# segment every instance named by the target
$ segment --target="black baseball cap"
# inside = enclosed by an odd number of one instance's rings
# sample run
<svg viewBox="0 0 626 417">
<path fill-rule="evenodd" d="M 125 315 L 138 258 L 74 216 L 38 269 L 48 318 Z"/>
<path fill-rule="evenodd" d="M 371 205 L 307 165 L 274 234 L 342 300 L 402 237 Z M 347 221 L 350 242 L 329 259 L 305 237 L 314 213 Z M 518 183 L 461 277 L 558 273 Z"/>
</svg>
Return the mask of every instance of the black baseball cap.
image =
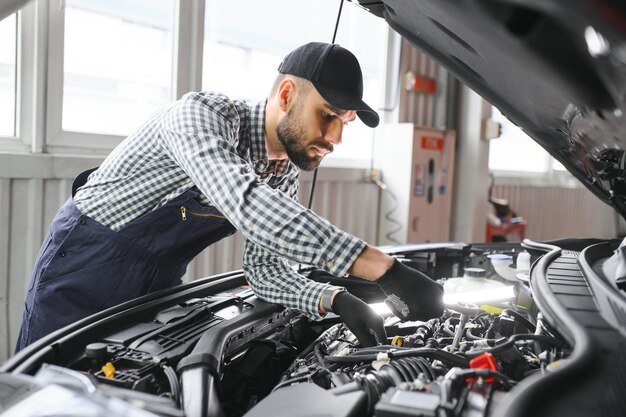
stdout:
<svg viewBox="0 0 626 417">
<path fill-rule="evenodd" d="M 363 90 L 363 82 L 361 69 L 357 59 L 350 51 L 336 44 L 331 44 L 316 42 L 312 42 L 299 47 L 288 54 L 279 65 L 278 71 L 283 74 L 290 74 L 309 80 L 324 99 L 333 106 L 343 110 L 356 110 L 358 116 L 368 127 L 376 127 L 379 123 L 379 115 L 362 100 Z"/>
</svg>

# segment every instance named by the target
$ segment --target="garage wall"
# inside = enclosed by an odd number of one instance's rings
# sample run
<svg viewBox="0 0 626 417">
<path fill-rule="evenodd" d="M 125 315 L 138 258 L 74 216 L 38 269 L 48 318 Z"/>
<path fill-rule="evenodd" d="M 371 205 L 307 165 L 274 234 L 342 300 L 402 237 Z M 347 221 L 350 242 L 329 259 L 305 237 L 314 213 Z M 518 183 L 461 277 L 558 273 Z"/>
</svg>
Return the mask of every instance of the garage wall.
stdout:
<svg viewBox="0 0 626 417">
<path fill-rule="evenodd" d="M 400 123 L 413 123 L 419 127 L 447 128 L 452 126 L 446 126 L 446 121 L 448 114 L 447 100 L 448 90 L 448 72 L 433 59 L 420 51 L 403 39 L 401 47 L 400 69 L 399 110 L 398 118 Z M 430 93 L 419 91 L 407 91 L 406 86 L 406 77 L 409 72 L 422 77 L 433 80 L 436 84 L 436 93 Z"/>
<path fill-rule="evenodd" d="M 26 288 L 39 247 L 50 222 L 57 210 L 70 195 L 72 178 L 80 171 L 100 164 L 101 158 L 77 157 L 55 157 L 48 155 L 0 155 L 0 363 L 12 354 L 21 321 L 23 301 Z M 323 168 L 318 175 L 313 209 L 339 227 L 367 241 L 375 242 L 377 212 L 378 188 L 364 181 L 365 169 Z M 241 267 L 242 236 L 238 233 L 202 252 L 189 266 L 185 279 L 190 280 Z M 308 202 L 312 174 L 306 173 L 301 179 L 300 202 Z"/>
<path fill-rule="evenodd" d="M 522 185 L 496 185 L 493 190 L 493 196 L 508 200 L 510 208 L 527 221 L 526 238 L 533 240 L 548 240 L 566 237 L 580 237 L 613 238 L 622 233 L 623 224 L 617 220 L 616 213 L 612 208 L 602 202 L 585 188 L 546 187 Z M 514 240 L 516 236 L 512 234 L 508 240 Z"/>
</svg>

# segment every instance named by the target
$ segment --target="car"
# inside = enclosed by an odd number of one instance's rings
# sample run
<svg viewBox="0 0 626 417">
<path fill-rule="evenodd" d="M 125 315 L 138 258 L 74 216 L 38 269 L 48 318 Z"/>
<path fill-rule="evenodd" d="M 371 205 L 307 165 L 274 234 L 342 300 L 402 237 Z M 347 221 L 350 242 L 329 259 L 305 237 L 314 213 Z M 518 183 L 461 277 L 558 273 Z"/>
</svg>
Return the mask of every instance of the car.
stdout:
<svg viewBox="0 0 626 417">
<path fill-rule="evenodd" d="M 7 415 L 248 416 L 502 416 L 626 416 L 626 239 L 564 238 L 547 242 L 497 243 L 446 242 L 388 246 L 382 250 L 445 285 L 445 314 L 425 322 L 403 322 L 384 311 L 384 295 L 377 285 L 352 277 L 334 277 L 311 267 L 299 266 L 311 279 L 342 285 L 383 313 L 389 344 L 367 348 L 360 347 L 357 340 L 332 313 L 320 321 L 311 321 L 298 312 L 262 301 L 248 288 L 241 270 L 220 274 L 131 300 L 61 329 L 12 356 L 0 369 L 0 410 Z M 362 6 L 382 19 L 412 44 L 435 58 L 453 74 L 501 110 L 570 171 L 590 191 L 624 217 L 626 213 L 626 4 L 616 1 L 490 1 L 359 0 Z"/>
</svg>

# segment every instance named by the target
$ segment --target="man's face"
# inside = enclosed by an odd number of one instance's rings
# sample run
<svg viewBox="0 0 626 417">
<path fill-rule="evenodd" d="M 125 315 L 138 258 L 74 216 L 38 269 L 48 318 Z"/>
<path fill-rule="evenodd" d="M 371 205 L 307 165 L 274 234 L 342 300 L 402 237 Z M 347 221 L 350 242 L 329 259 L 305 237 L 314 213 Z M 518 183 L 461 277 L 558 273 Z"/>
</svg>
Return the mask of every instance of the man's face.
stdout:
<svg viewBox="0 0 626 417">
<path fill-rule="evenodd" d="M 344 125 L 355 119 L 356 112 L 337 109 L 324 100 L 312 86 L 306 93 L 299 93 L 277 126 L 277 135 L 291 162 L 304 171 L 310 171 L 316 169 L 325 155 L 332 152 L 335 145 L 340 144 L 342 139 L 342 133 Z"/>
</svg>

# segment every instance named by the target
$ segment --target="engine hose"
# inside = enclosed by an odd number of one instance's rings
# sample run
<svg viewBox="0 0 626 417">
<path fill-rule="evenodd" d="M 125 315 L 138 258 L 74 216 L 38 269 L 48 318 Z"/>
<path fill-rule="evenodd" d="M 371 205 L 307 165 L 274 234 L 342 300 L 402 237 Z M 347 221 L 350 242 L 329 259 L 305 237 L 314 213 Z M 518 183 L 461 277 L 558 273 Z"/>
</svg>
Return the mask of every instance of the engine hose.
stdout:
<svg viewBox="0 0 626 417">
<path fill-rule="evenodd" d="M 536 329 L 536 326 L 532 323 L 525 317 L 521 314 L 516 311 L 509 309 L 504 309 L 501 314 L 504 315 L 509 316 L 515 319 L 516 320 L 532 333 L 534 333 Z"/>
<path fill-rule="evenodd" d="M 341 324 L 336 324 L 325 331 L 315 340 L 304 349 L 298 356 L 298 358 L 303 358 L 313 351 L 315 347 L 320 343 L 326 340 L 332 340 L 336 339 L 342 326 Z"/>
<path fill-rule="evenodd" d="M 465 334 L 467 340 L 471 342 L 480 341 L 485 342 L 492 346 L 499 341 L 503 341 L 507 339 L 503 338 L 495 339 L 487 339 L 481 336 L 475 335 L 473 332 L 474 329 L 467 329 L 466 333 Z"/>
<path fill-rule="evenodd" d="M 443 324 L 441 328 L 441 331 L 446 335 L 452 337 L 454 337 L 455 333 L 455 328 L 460 322 L 461 321 L 457 318 L 448 318 Z M 456 323 L 452 323 L 453 319 Z"/>
<path fill-rule="evenodd" d="M 402 358 L 391 362 L 385 365 L 377 372 L 386 371 L 392 369 L 399 378 L 393 378 L 396 383 L 403 382 L 409 382 L 414 380 L 418 377 L 420 373 L 425 375 L 426 379 L 430 381 L 434 380 L 435 376 L 427 360 L 419 357 L 411 357 L 407 358 Z"/>
<path fill-rule="evenodd" d="M 393 352 L 389 356 L 393 358 L 414 357 L 425 357 L 439 360 L 451 364 L 462 367 L 468 367 L 469 365 L 468 361 L 463 357 L 446 351 L 442 349 L 428 348 L 416 348 L 414 349 L 410 349 Z"/>
<path fill-rule="evenodd" d="M 177 375 L 173 368 L 169 367 L 171 366 L 164 365 L 162 368 L 170 386 L 171 395 L 173 400 L 178 404 L 180 400 L 180 383 Z"/>
<path fill-rule="evenodd" d="M 419 357 L 410 357 L 396 360 L 384 365 L 378 370 L 374 370 L 364 374 L 357 374 L 354 379 L 361 388 L 366 394 L 368 401 L 368 409 L 371 415 L 372 408 L 379 400 L 382 395 L 390 388 L 404 382 L 410 382 L 418 378 L 419 374 L 423 374 L 430 381 L 435 380 L 435 375 L 426 359 Z"/>
<path fill-rule="evenodd" d="M 516 341 L 525 340 L 534 340 L 551 344 L 551 345 L 559 347 L 563 345 L 563 343 L 556 339 L 549 336 L 544 335 L 526 334 L 517 334 L 510 337 L 506 341 L 491 348 L 483 349 L 479 351 L 470 351 L 465 353 L 465 356 L 471 358 L 478 356 L 484 353 L 498 354 L 514 346 Z"/>
<path fill-rule="evenodd" d="M 419 373 L 418 369 L 405 361 L 399 362 L 393 361 L 383 367 L 383 368 L 388 367 L 394 369 L 402 381 L 411 381 L 411 375 L 415 373 Z M 400 366 L 405 365 L 407 366 Z"/>
<path fill-rule="evenodd" d="M 324 361 L 323 354 L 321 351 L 321 344 L 316 344 L 314 348 L 314 354 L 320 366 L 324 367 L 325 363 Z"/>
<path fill-rule="evenodd" d="M 488 339 L 494 339 L 496 334 L 496 329 L 498 325 L 499 327 L 499 317 L 496 317 L 493 321 L 489 326 L 486 333 L 485 338 Z"/>
<path fill-rule="evenodd" d="M 387 344 L 385 345 L 379 345 L 368 347 L 363 348 L 359 348 L 353 353 L 360 352 L 378 352 L 390 349 L 398 349 L 399 347 L 395 345 Z"/>
<path fill-rule="evenodd" d="M 442 337 L 435 339 L 437 346 L 447 346 L 447 345 L 452 343 L 453 339 L 452 337 Z"/>
<path fill-rule="evenodd" d="M 418 368 L 419 372 L 420 372 L 427 376 L 428 381 L 433 381 L 436 377 L 435 373 L 430 365 L 431 364 L 424 359 L 422 358 L 403 358 L 406 359 L 415 359 L 415 361 L 411 361 L 408 363 L 411 363 Z M 418 361 L 416 359 L 422 359 Z"/>
<path fill-rule="evenodd" d="M 473 341 L 474 340 L 480 340 L 484 339 L 483 337 L 476 335 L 473 332 L 474 329 L 470 328 L 469 327 L 466 331 L 465 335 L 466 339 Z"/>
<path fill-rule="evenodd" d="M 423 357 L 441 360 L 443 362 L 462 367 L 468 367 L 469 363 L 467 359 L 463 357 L 446 351 L 441 349 L 431 348 L 415 348 L 413 349 L 404 349 L 393 351 L 385 352 L 391 359 L 409 357 Z M 326 356 L 326 362 L 331 363 L 357 363 L 378 360 L 378 354 L 371 354 L 357 355 L 351 354 L 347 356 Z"/>
</svg>

